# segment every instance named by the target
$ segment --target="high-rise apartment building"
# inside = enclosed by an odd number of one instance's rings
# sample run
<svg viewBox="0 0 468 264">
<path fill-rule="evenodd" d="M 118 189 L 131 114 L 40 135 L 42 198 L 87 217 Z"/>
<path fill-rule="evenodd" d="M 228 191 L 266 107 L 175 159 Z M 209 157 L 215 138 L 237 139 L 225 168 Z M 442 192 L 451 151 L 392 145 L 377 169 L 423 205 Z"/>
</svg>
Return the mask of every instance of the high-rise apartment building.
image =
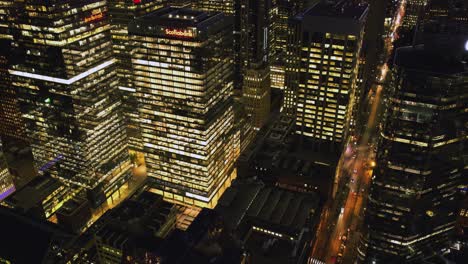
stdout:
<svg viewBox="0 0 468 264">
<path fill-rule="evenodd" d="M 367 4 L 354 4 L 346 1 L 342 1 L 334 5 L 324 2 L 319 3 L 293 18 L 290 27 L 290 40 L 287 57 L 285 96 L 283 104 L 283 111 L 296 118 L 296 133 L 319 142 L 334 143 L 329 146 L 338 145 L 346 141 L 348 134 L 353 130 L 360 91 L 357 87 L 357 81 L 358 67 L 364 29 L 368 8 Z"/>
<path fill-rule="evenodd" d="M 0 20 L 2 24 L 0 28 L 0 108 L 0 135 L 5 141 L 15 139 L 24 140 L 24 125 L 21 118 L 15 89 L 11 86 L 11 80 L 8 71 L 9 61 L 13 56 L 11 51 L 12 49 L 13 32 L 12 23 L 17 15 L 16 8 L 18 4 L 12 1 L 0 1 Z"/>
<path fill-rule="evenodd" d="M 423 258 L 438 254 L 449 247 L 449 240 L 454 231 L 458 208 L 462 204 L 458 193 L 458 186 L 466 182 L 463 157 L 466 153 L 467 125 L 466 99 L 468 95 L 468 68 L 465 62 L 468 50 L 463 54 L 465 41 L 459 41 L 452 45 L 450 50 L 445 50 L 435 47 L 415 46 L 401 48 L 397 50 L 393 72 L 393 79 L 387 88 L 390 92 L 386 109 L 385 120 L 381 129 L 380 145 L 366 212 L 365 225 L 368 229 L 359 250 L 359 256 L 366 263 L 423 263 Z"/>
<path fill-rule="evenodd" d="M 63 0 L 45 1 L 25 0 L 19 12 L 15 24 L 20 32 L 14 40 L 18 56 L 9 71 L 13 85 L 17 91 L 23 119 L 26 125 L 26 134 L 31 144 L 36 168 L 40 173 L 48 169 L 52 175 L 77 188 L 86 188 L 92 203 L 96 205 L 104 201 L 104 195 L 109 196 L 129 177 L 130 162 L 128 157 L 125 128 L 120 109 L 121 105 L 117 89 L 118 82 L 115 70 L 116 61 L 113 57 L 107 2 L 98 0 L 82 1 Z"/>
<path fill-rule="evenodd" d="M 13 180 L 13 178 L 8 169 L 2 147 L 2 143 L 0 140 L 0 201 L 4 200 L 7 197 L 15 191 L 15 186 Z"/>
<path fill-rule="evenodd" d="M 164 196 L 166 200 L 203 207 L 214 207 L 218 199 L 235 176 L 234 161 L 238 154 L 239 142 L 234 142 L 233 83 L 233 54 L 232 50 L 233 20 L 221 13 L 166 7 L 134 20 L 129 26 L 129 32 L 135 45 L 132 55 L 133 79 L 139 102 L 140 123 L 149 176 L 154 180 L 155 191 Z"/>
<path fill-rule="evenodd" d="M 128 35 L 128 25 L 130 21 L 137 17 L 142 16 L 162 7 L 166 0 L 151 0 L 137 1 L 115 0 L 108 0 L 110 21 L 112 28 L 111 30 L 114 56 L 116 60 L 117 74 L 119 83 L 118 86 L 122 101 L 122 111 L 125 117 L 127 125 L 127 135 L 130 148 L 136 150 L 142 150 L 142 145 L 141 134 L 139 129 L 138 114 L 138 106 L 137 99 L 135 95 L 136 91 L 131 80 L 131 56 L 130 54 L 131 46 Z"/>
</svg>

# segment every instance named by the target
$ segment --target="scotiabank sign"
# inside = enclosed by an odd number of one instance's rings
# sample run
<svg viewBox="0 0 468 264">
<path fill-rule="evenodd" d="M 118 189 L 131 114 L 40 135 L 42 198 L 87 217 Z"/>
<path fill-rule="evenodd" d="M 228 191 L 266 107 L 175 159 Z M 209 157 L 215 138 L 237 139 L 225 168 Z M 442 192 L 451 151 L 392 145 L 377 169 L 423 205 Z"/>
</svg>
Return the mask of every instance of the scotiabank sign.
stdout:
<svg viewBox="0 0 468 264">
<path fill-rule="evenodd" d="M 85 22 L 90 22 L 98 20 L 103 18 L 104 17 L 103 13 L 98 13 L 94 14 L 90 15 L 92 16 L 86 17 L 84 19 Z"/>
<path fill-rule="evenodd" d="M 187 38 L 193 38 L 194 36 L 193 32 L 191 31 L 175 29 L 165 29 L 165 34 L 169 36 L 173 36 Z"/>
</svg>

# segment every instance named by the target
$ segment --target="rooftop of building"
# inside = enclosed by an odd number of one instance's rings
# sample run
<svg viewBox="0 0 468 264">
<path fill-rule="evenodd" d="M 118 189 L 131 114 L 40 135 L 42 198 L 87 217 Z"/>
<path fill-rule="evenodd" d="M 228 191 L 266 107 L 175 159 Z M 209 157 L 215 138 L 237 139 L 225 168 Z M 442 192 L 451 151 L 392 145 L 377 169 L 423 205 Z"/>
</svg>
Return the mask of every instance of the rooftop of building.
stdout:
<svg viewBox="0 0 468 264">
<path fill-rule="evenodd" d="M 364 3 L 358 3 L 351 1 L 344 0 L 334 1 L 329 1 L 320 1 L 305 11 L 301 16 L 307 16 L 330 17 L 344 19 L 362 20 L 367 15 L 368 9 L 368 5 Z"/>
<path fill-rule="evenodd" d="M 241 241 L 235 238 L 231 232 L 224 228 L 224 223 L 221 217 L 216 211 L 209 209 L 203 209 L 186 231 L 176 230 L 158 244 L 158 248 L 153 252 L 160 257 L 161 263 L 200 264 L 210 263 L 217 264 L 232 264 L 241 263 L 242 253 Z"/>
<path fill-rule="evenodd" d="M 467 7 L 468 5 L 468 1 L 464 0 L 432 0 L 428 2 L 427 8 L 429 9 L 433 8 L 438 9 L 462 9 Z"/>
<path fill-rule="evenodd" d="M 115 208 L 110 210 L 99 219 L 91 229 L 101 238 L 104 243 L 114 246 L 116 248 L 127 248 L 127 242 L 135 243 L 133 242 L 140 240 L 144 241 L 149 240 L 154 240 L 157 233 L 166 222 L 173 211 L 174 205 L 163 200 L 161 196 L 147 191 L 141 191 L 123 202 Z"/>
<path fill-rule="evenodd" d="M 295 192 L 272 186 L 268 186 L 258 181 L 237 181 L 229 188 L 228 188 L 220 199 L 215 210 L 221 214 L 228 227 L 232 229 L 237 229 L 241 222 L 253 224 L 255 223 L 273 230 L 293 236 L 297 235 L 303 228 L 310 227 L 306 223 L 319 216 L 320 212 L 320 200 L 317 194 L 313 193 L 305 193 Z"/>
<path fill-rule="evenodd" d="M 82 206 L 87 203 L 87 200 L 82 198 L 77 197 L 73 197 L 75 198 L 69 200 L 62 205 L 57 211 L 58 214 L 66 215 L 70 215 Z"/>
<path fill-rule="evenodd" d="M 36 205 L 42 203 L 42 201 L 59 188 L 63 186 L 58 180 L 45 175 L 45 176 L 36 177 L 30 182 L 5 200 L 9 204 L 16 208 L 26 211 L 30 209 Z"/>
<path fill-rule="evenodd" d="M 292 241 L 284 240 L 274 239 L 270 236 L 266 234 L 259 232 L 251 232 L 246 239 L 245 245 L 248 250 L 251 263 L 260 264 L 272 264 L 295 263 L 303 263 L 298 261 L 293 263 L 292 260 L 296 259 L 300 253 L 295 251 L 296 244 L 291 242 Z"/>
<path fill-rule="evenodd" d="M 55 253 L 60 253 L 62 249 L 65 249 L 74 236 L 67 233 L 54 224 L 44 220 L 31 219 L 15 212 L 8 208 L 0 207 L 0 217 L 1 221 L 0 230 L 2 237 L 0 241 L 0 259 L 5 260 L 9 263 L 61 263 L 59 256 Z"/>
<path fill-rule="evenodd" d="M 167 26 L 178 27 L 197 27 L 201 26 L 205 24 L 211 20 L 215 21 L 217 17 L 224 17 L 223 13 L 217 12 L 210 12 L 199 10 L 185 8 L 171 7 L 164 7 L 157 10 L 146 15 L 139 17 L 134 20 L 136 24 L 151 25 Z"/>
<path fill-rule="evenodd" d="M 463 43 L 456 44 L 448 43 L 444 44 L 439 42 L 439 47 L 447 49 L 440 49 L 435 46 L 428 48 L 424 45 L 408 46 L 397 49 L 395 56 L 394 64 L 398 66 L 413 70 L 424 71 L 434 73 L 447 75 L 464 73 L 468 72 L 468 68 L 467 61 L 463 59 L 463 53 L 468 53 L 468 50 L 464 51 Z"/>
</svg>

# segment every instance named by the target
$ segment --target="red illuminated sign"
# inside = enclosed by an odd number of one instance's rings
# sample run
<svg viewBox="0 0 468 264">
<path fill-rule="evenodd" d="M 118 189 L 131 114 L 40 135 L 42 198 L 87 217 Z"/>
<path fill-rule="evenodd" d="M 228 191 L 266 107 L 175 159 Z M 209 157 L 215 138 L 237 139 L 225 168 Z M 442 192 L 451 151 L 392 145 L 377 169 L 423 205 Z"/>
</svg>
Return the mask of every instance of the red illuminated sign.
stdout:
<svg viewBox="0 0 468 264">
<path fill-rule="evenodd" d="M 133 0 L 133 3 L 136 4 L 140 4 L 141 2 L 141 0 Z"/>
<path fill-rule="evenodd" d="M 102 19 L 104 15 L 102 14 L 104 13 L 99 13 L 95 14 L 90 15 L 92 16 L 86 17 L 84 19 L 85 22 L 90 22 L 95 21 L 99 19 Z"/>
<path fill-rule="evenodd" d="M 165 29 L 165 34 L 171 36 L 183 37 L 192 38 L 194 36 L 192 31 L 187 31 L 175 29 Z"/>
</svg>

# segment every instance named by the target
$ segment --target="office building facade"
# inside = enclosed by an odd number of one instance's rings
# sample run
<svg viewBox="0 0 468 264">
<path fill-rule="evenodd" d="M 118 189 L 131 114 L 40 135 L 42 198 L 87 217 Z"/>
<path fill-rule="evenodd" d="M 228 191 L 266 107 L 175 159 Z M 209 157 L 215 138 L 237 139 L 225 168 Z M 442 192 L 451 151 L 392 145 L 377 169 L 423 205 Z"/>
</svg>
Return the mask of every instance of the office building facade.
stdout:
<svg viewBox="0 0 468 264">
<path fill-rule="evenodd" d="M 214 207 L 219 197 L 235 176 L 233 165 L 239 148 L 239 142 L 234 141 L 233 85 L 232 20 L 220 13 L 167 7 L 135 20 L 129 26 L 131 40 L 136 44 L 132 54 L 133 80 L 140 106 L 139 111 L 140 121 L 148 174 L 154 181 L 154 189 L 167 200 L 202 207 Z"/>
<path fill-rule="evenodd" d="M 130 175 L 130 162 L 128 156 L 125 128 L 120 109 L 121 105 L 117 89 L 118 82 L 115 72 L 116 61 L 113 57 L 107 2 L 95 0 L 78 2 L 65 0 L 45 2 L 26 0 L 20 11 L 15 25 L 20 33 L 14 40 L 18 57 L 9 70 L 13 86 L 16 90 L 23 119 L 26 125 L 26 134 L 31 145 L 36 169 L 40 174 L 47 170 L 54 176 L 77 188 L 87 188 L 94 206 L 104 201 L 104 196 L 110 196 Z"/>
<path fill-rule="evenodd" d="M 369 197 L 365 220 L 367 231 L 363 237 L 358 257 L 366 263 L 423 263 L 423 258 L 442 253 L 449 248 L 449 241 L 454 231 L 457 214 L 462 203 L 457 188 L 466 182 L 463 157 L 466 153 L 466 126 L 467 114 L 465 110 L 468 87 L 468 69 L 459 54 L 453 56 L 436 48 L 429 48 L 422 45 L 397 49 L 392 83 L 388 86 L 390 94 L 386 108 L 385 119 L 382 127 L 377 162 Z M 451 50 L 463 51 L 463 43 L 459 42 Z"/>
<path fill-rule="evenodd" d="M 360 91 L 357 87 L 357 80 L 359 61 L 365 22 L 368 8 L 366 4 L 349 4 L 343 1 L 336 5 L 332 5 L 325 3 L 319 3 L 298 15 L 291 21 L 290 36 L 286 73 L 285 97 L 283 104 L 283 111 L 289 115 L 296 118 L 296 134 L 309 138 L 315 141 L 341 144 L 346 141 L 347 137 L 353 130 Z"/>
<path fill-rule="evenodd" d="M 205 11 L 212 11 L 221 12 L 229 16 L 234 16 L 236 13 L 236 1 L 240 1 L 238 0 L 199 0 L 195 1 L 192 1 L 195 3 L 193 4 L 195 9 L 199 9 Z"/>
<path fill-rule="evenodd" d="M 255 130 L 261 129 L 268 119 L 270 112 L 270 70 L 267 64 L 262 64 L 264 65 L 251 66 L 244 70 L 243 75 L 243 84 L 242 88 L 243 92 L 243 103 L 245 107 L 247 115 L 250 117 L 252 124 Z"/>
<path fill-rule="evenodd" d="M 118 86 L 122 102 L 122 110 L 125 116 L 127 136 L 130 148 L 134 150 L 142 150 L 142 145 L 141 134 L 139 130 L 138 113 L 138 106 L 137 99 L 135 95 L 135 89 L 131 80 L 131 54 L 130 56 L 131 44 L 128 35 L 128 25 L 130 21 L 137 17 L 142 16 L 162 7 L 166 0 L 160 0 L 128 1 L 124 0 L 108 0 L 110 22 L 112 27 L 111 31 L 114 57 L 117 60 L 116 65 L 117 66 Z"/>
<path fill-rule="evenodd" d="M 248 26 L 246 17 L 247 15 L 250 0 L 196 0 L 198 1 L 193 1 L 192 8 L 199 10 L 210 12 L 222 12 L 223 14 L 232 18 L 234 25 L 233 29 L 234 35 L 233 45 L 234 53 L 234 90 L 238 91 L 242 91 L 243 72 L 246 62 L 246 57 L 245 52 L 247 48 L 247 40 L 248 40 L 246 27 Z"/>
<path fill-rule="evenodd" d="M 426 6 L 428 4 L 428 0 L 407 0 L 406 5 L 405 11 L 405 15 L 403 19 L 402 28 L 405 29 L 413 29 L 423 18 Z"/>
<path fill-rule="evenodd" d="M 0 137 L 2 137 L 4 141 L 17 140 L 15 139 L 24 140 L 25 136 L 24 126 L 19 109 L 16 92 L 11 85 L 11 80 L 8 72 L 9 62 L 12 57 L 12 43 L 14 31 L 12 24 L 17 14 L 17 8 L 19 4 L 12 1 L 2 1 L 0 4 L 0 20 L 2 24 L 0 28 L 0 98 Z"/>
<path fill-rule="evenodd" d="M 244 23 L 243 33 L 245 34 L 245 44 L 242 49 L 243 64 L 242 73 L 243 81 L 242 85 L 243 97 L 243 102 L 248 115 L 251 118 L 254 129 L 258 130 L 265 124 L 269 116 L 270 110 L 270 80 L 269 55 L 272 34 L 271 27 L 270 11 L 272 6 L 270 1 L 245 1 L 245 11 L 243 19 Z"/>
<path fill-rule="evenodd" d="M 271 88 L 283 90 L 285 86 L 285 77 L 286 63 L 288 39 L 288 27 L 289 19 L 293 17 L 305 8 L 305 1 L 303 0 L 296 1 L 282 0 L 272 1 L 272 8 L 270 17 L 272 21 L 271 25 L 272 35 L 270 51 L 271 55 L 270 67 L 271 75 Z"/>
</svg>

